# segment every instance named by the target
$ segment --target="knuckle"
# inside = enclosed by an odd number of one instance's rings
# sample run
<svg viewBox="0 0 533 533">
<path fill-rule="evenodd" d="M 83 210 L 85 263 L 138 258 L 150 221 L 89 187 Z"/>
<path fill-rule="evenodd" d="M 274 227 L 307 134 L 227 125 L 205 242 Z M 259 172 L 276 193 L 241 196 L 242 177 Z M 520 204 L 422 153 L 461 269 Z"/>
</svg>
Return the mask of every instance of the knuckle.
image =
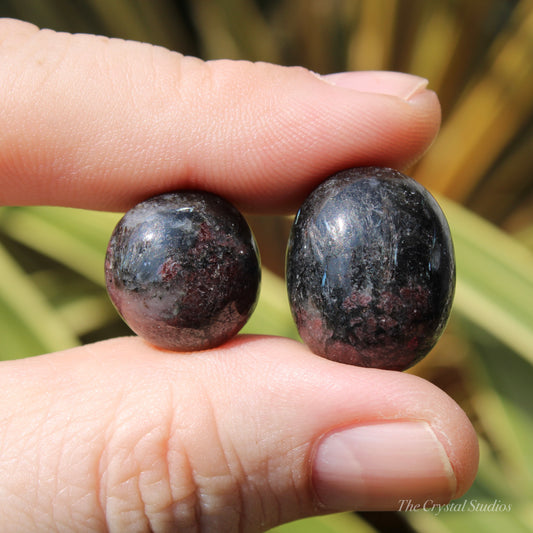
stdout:
<svg viewBox="0 0 533 533">
<path fill-rule="evenodd" d="M 137 401 L 123 400 L 114 415 L 112 424 L 107 431 L 107 436 L 99 466 L 99 500 L 109 531 L 127 531 L 131 530 L 164 532 L 169 531 L 236 531 L 241 529 L 242 501 L 238 480 L 229 469 L 220 438 L 216 433 L 216 426 L 210 417 L 207 401 L 194 406 L 195 420 L 188 425 L 183 425 L 183 409 L 175 406 L 172 401 L 162 405 L 143 405 L 140 410 Z M 176 421 L 178 417 L 182 422 L 179 426 Z"/>
<path fill-rule="evenodd" d="M 106 439 L 99 465 L 99 499 L 110 531 L 123 531 L 133 527 L 148 531 L 165 531 L 164 523 L 171 523 L 172 500 L 173 496 L 170 485 L 167 455 L 169 424 L 164 406 L 159 412 L 151 412 L 137 407 L 133 398 L 123 399 L 117 407 L 106 432 Z"/>
</svg>

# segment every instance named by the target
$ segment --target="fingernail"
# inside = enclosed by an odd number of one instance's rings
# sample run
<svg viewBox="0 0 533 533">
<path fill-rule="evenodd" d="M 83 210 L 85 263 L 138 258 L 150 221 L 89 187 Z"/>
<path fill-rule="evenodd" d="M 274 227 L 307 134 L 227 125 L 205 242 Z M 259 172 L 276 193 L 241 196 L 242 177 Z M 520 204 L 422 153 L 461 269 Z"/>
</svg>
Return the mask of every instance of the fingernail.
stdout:
<svg viewBox="0 0 533 533">
<path fill-rule="evenodd" d="M 407 101 L 427 88 L 428 80 L 418 76 L 398 72 L 376 71 L 364 72 L 346 72 L 324 75 L 320 77 L 325 81 L 336 86 L 356 90 L 360 92 L 383 94 L 395 96 Z"/>
<path fill-rule="evenodd" d="M 429 425 L 422 421 L 404 421 L 400 422 L 387 422 L 349 428 L 327 435 L 319 444 L 313 463 L 313 478 L 315 493 L 320 503 L 328 510 L 400 510 L 405 506 L 417 504 L 429 506 L 449 502 L 456 490 L 456 479 L 446 452 Z"/>
</svg>

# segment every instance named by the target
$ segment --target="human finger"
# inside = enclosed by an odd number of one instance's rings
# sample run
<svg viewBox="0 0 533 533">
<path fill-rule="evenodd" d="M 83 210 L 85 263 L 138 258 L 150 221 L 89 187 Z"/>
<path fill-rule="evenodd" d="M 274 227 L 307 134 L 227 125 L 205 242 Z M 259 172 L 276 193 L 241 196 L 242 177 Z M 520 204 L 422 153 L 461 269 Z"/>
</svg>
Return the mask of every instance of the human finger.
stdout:
<svg viewBox="0 0 533 533">
<path fill-rule="evenodd" d="M 205 62 L 150 45 L 87 35 L 74 35 L 38 29 L 29 24 L 9 19 L 0 21 L 0 199 L 0 204 L 53 204 L 107 210 L 122 211 L 148 196 L 179 188 L 199 188 L 218 193 L 247 211 L 293 212 L 307 193 L 328 175 L 344 168 L 371 164 L 404 168 L 419 158 L 433 140 L 440 124 L 440 109 L 436 95 L 426 89 L 427 81 L 407 74 L 379 72 L 340 73 L 322 77 L 302 68 L 226 60 Z"/>
<path fill-rule="evenodd" d="M 78 530 L 99 531 L 260 531 L 297 518 L 344 510 L 391 510 L 401 508 L 403 502 L 419 505 L 443 504 L 467 491 L 475 475 L 478 456 L 476 436 L 466 416 L 448 396 L 425 380 L 409 374 L 347 366 L 312 355 L 304 345 L 286 339 L 263 337 L 238 337 L 219 349 L 188 354 L 156 350 L 138 338 L 117 339 L 40 357 L 2 363 L 0 367 L 0 446 L 0 523 L 2 531 Z"/>
</svg>

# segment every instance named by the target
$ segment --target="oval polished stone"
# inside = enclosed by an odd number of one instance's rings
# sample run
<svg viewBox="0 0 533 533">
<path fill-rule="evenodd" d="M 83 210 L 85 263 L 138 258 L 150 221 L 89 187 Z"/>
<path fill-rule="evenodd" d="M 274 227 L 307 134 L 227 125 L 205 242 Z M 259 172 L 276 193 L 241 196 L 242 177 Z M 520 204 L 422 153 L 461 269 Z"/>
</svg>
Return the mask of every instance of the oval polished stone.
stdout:
<svg viewBox="0 0 533 533">
<path fill-rule="evenodd" d="M 248 320 L 256 305 L 261 277 L 258 249 L 248 224 L 236 208 L 217 195 L 199 191 L 178 191 L 157 196 L 140 203 L 125 214 L 114 230 L 108 246 L 105 265 L 107 290 L 112 301 L 122 317 L 132 330 L 156 346 L 173 350 L 198 350 L 211 348 L 222 344 L 236 334 Z"/>
<path fill-rule="evenodd" d="M 305 201 L 295 219 L 290 237 L 287 256 L 287 284 L 292 313 L 303 341 L 317 354 L 336 361 L 362 366 L 404 371 L 427 354 L 443 332 L 451 309 L 455 286 L 455 266 L 453 245 L 448 225 L 440 206 L 424 187 L 412 179 L 392 169 L 367 167 L 346 170 L 335 175 L 318 186 Z"/>
</svg>

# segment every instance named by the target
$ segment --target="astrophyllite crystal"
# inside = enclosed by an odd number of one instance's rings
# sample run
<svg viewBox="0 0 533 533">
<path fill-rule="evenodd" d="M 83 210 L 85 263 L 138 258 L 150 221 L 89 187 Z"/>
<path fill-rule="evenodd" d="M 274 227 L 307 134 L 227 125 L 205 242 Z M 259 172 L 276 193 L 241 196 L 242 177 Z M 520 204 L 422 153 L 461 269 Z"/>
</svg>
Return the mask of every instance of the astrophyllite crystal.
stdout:
<svg viewBox="0 0 533 533">
<path fill-rule="evenodd" d="M 140 203 L 125 214 L 114 230 L 109 243 L 105 262 L 106 284 L 111 299 L 122 317 L 132 330 L 156 346 L 177 351 L 200 350 L 218 346 L 233 337 L 244 325 L 253 311 L 257 301 L 261 275 L 258 249 L 248 224 L 236 208 L 219 196 L 201 191 L 178 191 L 157 196 Z"/>
<path fill-rule="evenodd" d="M 455 288 L 455 266 L 453 245 L 447 221 L 437 202 L 425 188 L 414 180 L 392 169 L 367 167 L 343 171 L 326 180 L 311 193 L 297 214 L 291 233 L 287 256 L 287 279 L 290 304 L 302 340 L 317 354 L 333 360 L 361 366 L 400 370 L 410 367 L 429 352 L 443 332 L 449 316 Z"/>
</svg>

